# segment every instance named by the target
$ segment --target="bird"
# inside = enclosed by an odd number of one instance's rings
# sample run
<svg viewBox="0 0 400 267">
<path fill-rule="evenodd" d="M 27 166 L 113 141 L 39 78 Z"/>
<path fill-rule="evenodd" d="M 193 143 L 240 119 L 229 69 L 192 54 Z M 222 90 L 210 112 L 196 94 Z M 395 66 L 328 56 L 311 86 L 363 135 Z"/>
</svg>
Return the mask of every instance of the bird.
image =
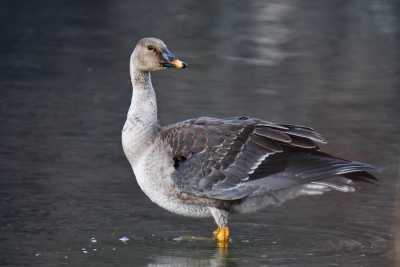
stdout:
<svg viewBox="0 0 400 267">
<path fill-rule="evenodd" d="M 257 212 L 269 206 L 279 205 L 290 199 L 305 195 L 319 195 L 331 190 L 346 192 L 354 192 L 354 182 L 373 182 L 377 179 L 373 173 L 376 169 L 369 164 L 343 159 L 321 151 L 320 146 L 327 143 L 320 133 L 309 127 L 283 123 L 275 123 L 256 118 L 245 116 L 223 118 L 205 117 L 190 119 L 170 125 L 161 126 L 158 121 L 156 94 L 151 81 L 151 73 L 168 69 L 185 69 L 188 65 L 173 54 L 162 40 L 152 37 L 139 40 L 130 56 L 130 75 L 132 86 L 132 99 L 122 131 L 122 145 L 125 155 L 131 166 L 139 186 L 152 202 L 171 212 L 188 217 L 213 217 L 218 228 L 212 233 L 218 247 L 227 247 L 231 238 L 229 223 L 230 215 Z"/>
</svg>

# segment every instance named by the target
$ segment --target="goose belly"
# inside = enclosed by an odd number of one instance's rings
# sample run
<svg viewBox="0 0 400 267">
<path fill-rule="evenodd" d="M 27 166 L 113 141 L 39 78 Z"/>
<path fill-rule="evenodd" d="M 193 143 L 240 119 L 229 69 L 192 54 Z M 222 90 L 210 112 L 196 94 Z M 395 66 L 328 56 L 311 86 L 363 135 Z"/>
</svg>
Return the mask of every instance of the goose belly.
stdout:
<svg viewBox="0 0 400 267">
<path fill-rule="evenodd" d="M 141 190 L 149 197 L 151 201 L 163 208 L 171 212 L 185 216 L 196 217 L 207 217 L 211 216 L 209 210 L 206 206 L 184 203 L 178 196 L 175 185 L 171 177 L 171 175 L 175 170 L 172 162 L 167 151 L 162 151 L 157 145 L 149 148 L 137 162 L 136 164 L 132 165 L 135 176 Z"/>
</svg>

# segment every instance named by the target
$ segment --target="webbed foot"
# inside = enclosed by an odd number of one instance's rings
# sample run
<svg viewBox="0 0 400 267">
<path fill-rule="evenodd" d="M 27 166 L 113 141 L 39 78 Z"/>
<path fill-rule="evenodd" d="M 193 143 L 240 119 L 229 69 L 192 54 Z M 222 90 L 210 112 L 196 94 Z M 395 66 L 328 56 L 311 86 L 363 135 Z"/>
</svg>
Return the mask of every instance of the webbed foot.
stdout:
<svg viewBox="0 0 400 267">
<path fill-rule="evenodd" d="M 228 247 L 229 243 L 230 231 L 229 227 L 225 226 L 221 227 L 218 227 L 213 233 L 215 238 L 217 242 L 217 246 L 223 248 L 224 248 Z"/>
</svg>

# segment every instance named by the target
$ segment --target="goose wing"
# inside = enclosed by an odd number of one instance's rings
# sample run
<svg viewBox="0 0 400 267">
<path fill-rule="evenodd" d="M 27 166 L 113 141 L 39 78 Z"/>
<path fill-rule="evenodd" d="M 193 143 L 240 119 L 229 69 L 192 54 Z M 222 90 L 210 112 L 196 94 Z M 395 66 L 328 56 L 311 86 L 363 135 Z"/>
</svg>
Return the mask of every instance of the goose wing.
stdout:
<svg viewBox="0 0 400 267">
<path fill-rule="evenodd" d="M 361 163 L 352 162 L 333 157 L 320 151 L 318 145 L 326 142 L 322 136 L 311 128 L 296 125 L 282 124 L 277 124 L 253 118 L 240 117 L 221 119 L 206 117 L 196 118 L 162 128 L 161 137 L 171 148 L 176 170 L 172 175 L 178 191 L 196 196 L 224 200 L 237 200 L 248 196 L 287 188 L 293 186 L 307 183 L 336 175 L 356 172 L 364 172 L 371 170 L 371 166 Z"/>
</svg>

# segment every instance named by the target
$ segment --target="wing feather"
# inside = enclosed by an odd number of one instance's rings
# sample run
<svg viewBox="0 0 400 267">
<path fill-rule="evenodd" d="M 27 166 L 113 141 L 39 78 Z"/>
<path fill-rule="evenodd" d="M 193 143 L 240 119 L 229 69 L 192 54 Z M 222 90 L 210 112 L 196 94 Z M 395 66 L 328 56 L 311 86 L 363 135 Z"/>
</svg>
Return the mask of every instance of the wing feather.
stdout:
<svg viewBox="0 0 400 267">
<path fill-rule="evenodd" d="M 161 137 L 167 145 L 171 147 L 176 169 L 173 174 L 173 178 L 179 191 L 197 196 L 226 200 L 233 200 L 243 198 L 261 190 L 279 190 L 283 188 L 320 179 L 329 175 L 340 175 L 348 173 L 366 172 L 371 169 L 365 165 L 332 157 L 319 151 L 318 144 L 326 143 L 323 137 L 313 129 L 303 126 L 284 124 L 277 124 L 247 117 L 220 119 L 205 117 L 189 120 L 162 128 Z"/>
</svg>

